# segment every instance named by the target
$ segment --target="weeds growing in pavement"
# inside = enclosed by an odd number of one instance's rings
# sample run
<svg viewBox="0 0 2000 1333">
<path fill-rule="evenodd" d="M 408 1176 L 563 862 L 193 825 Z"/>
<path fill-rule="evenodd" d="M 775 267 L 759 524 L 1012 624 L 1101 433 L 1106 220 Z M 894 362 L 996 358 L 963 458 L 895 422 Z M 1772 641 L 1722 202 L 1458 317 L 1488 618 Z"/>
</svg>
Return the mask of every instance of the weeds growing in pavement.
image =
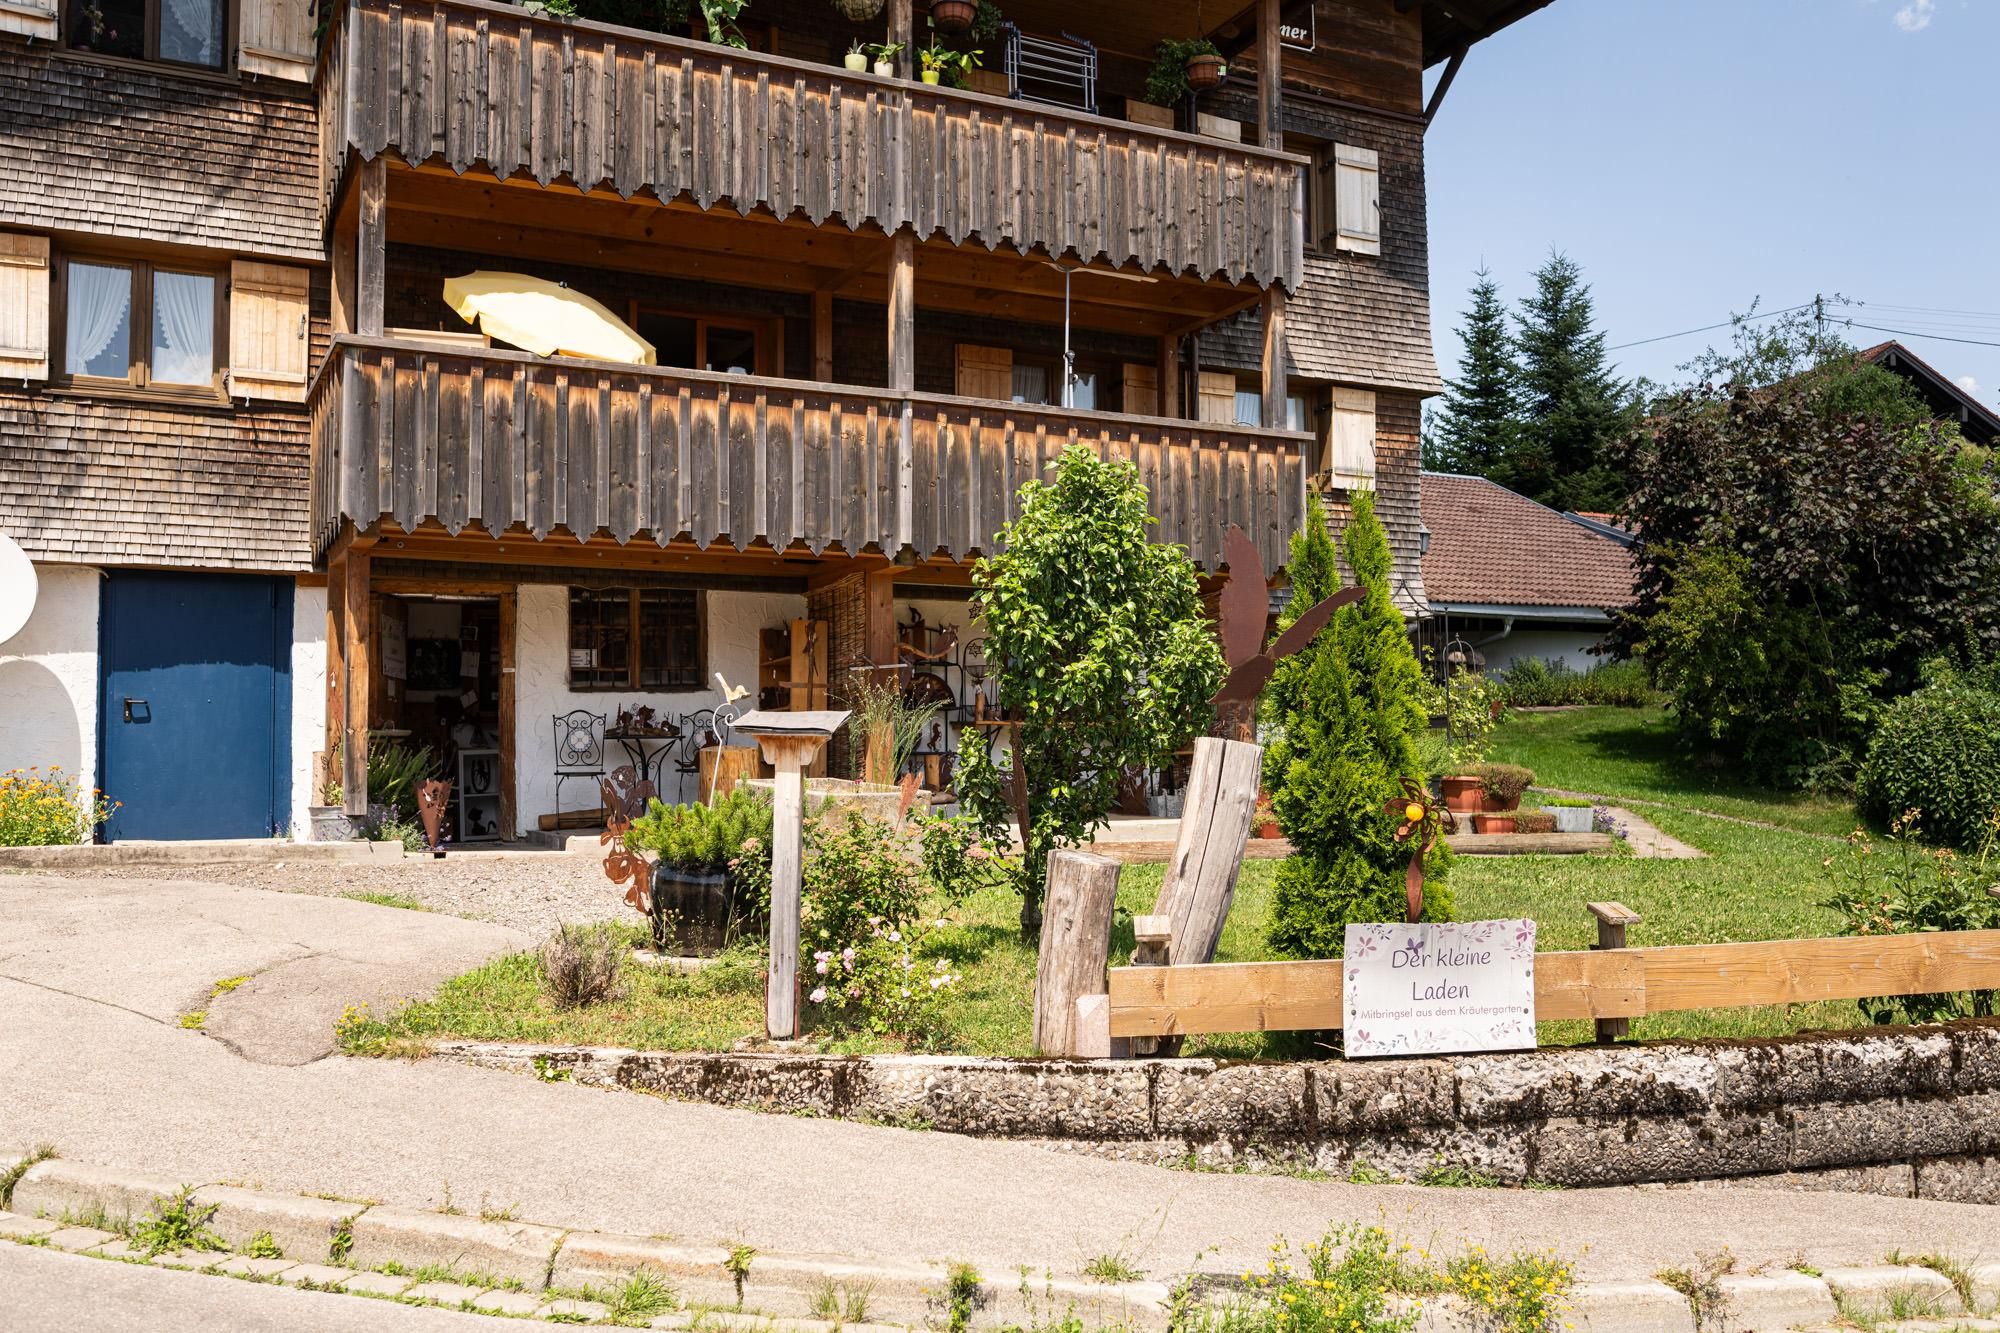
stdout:
<svg viewBox="0 0 2000 1333">
<path fill-rule="evenodd" d="M 1893 1251 L 1884 1260 L 1891 1265 L 1906 1264 L 1930 1269 L 1951 1282 L 1965 1310 L 1974 1310 L 1975 1296 L 1972 1275 L 1967 1265 L 1951 1256 L 1935 1252 L 1908 1257 L 1902 1256 L 1899 1251 Z"/>
<path fill-rule="evenodd" d="M 846 1283 L 837 1283 L 830 1277 L 822 1279 L 811 1300 L 810 1309 L 813 1317 L 839 1325 L 865 1323 L 874 1284 L 865 1282 L 857 1287 Z"/>
<path fill-rule="evenodd" d="M 741 1310 L 744 1302 L 745 1288 L 753 1260 L 757 1253 L 756 1249 L 748 1244 L 739 1242 L 732 1245 L 724 1266 L 731 1276 L 734 1284 L 737 1310 Z"/>
<path fill-rule="evenodd" d="M 33 1166 L 57 1156 L 57 1151 L 53 1143 L 43 1142 L 34 1146 L 27 1155 L 0 1174 L 0 1209 L 10 1208 L 14 1191 L 20 1180 Z"/>
<path fill-rule="evenodd" d="M 1503 1184 L 1498 1178 L 1463 1164 L 1451 1163 L 1439 1159 L 1417 1176 L 1415 1183 L 1425 1186 L 1447 1188 L 1500 1188 Z"/>
<path fill-rule="evenodd" d="M 1689 1301 L 1698 1331 L 1722 1324 L 1729 1300 L 1720 1285 L 1720 1279 L 1736 1270 L 1736 1259 L 1726 1248 L 1718 1253 L 1698 1256 L 1694 1266 L 1661 1270 L 1655 1275 L 1658 1280 L 1679 1292 Z"/>
<path fill-rule="evenodd" d="M 149 1257 L 171 1250 L 215 1251 L 226 1249 L 224 1242 L 207 1225 L 220 1207 L 215 1204 L 200 1205 L 193 1200 L 194 1186 L 184 1186 L 176 1195 L 156 1197 L 146 1218 L 140 1221 L 132 1230 L 132 1243 Z"/>
<path fill-rule="evenodd" d="M 282 1249 L 277 1244 L 269 1230 L 254 1234 L 241 1253 L 252 1258 L 275 1259 L 284 1258 Z"/>
<path fill-rule="evenodd" d="M 199 1009 L 182 1013 L 178 1019 L 179 1026 L 184 1029 L 199 1031 L 203 1030 L 208 1015 L 206 1009 Z"/>
<path fill-rule="evenodd" d="M 953 1261 L 947 1268 L 948 1329 L 953 1333 L 963 1333 L 969 1327 L 973 1313 L 984 1304 L 980 1275 L 975 1267 L 963 1261 Z"/>
<path fill-rule="evenodd" d="M 354 1217 L 350 1216 L 340 1220 L 330 1240 L 328 1258 L 329 1263 L 336 1266 L 344 1264 L 351 1253 L 354 1241 L 353 1230 Z"/>
<path fill-rule="evenodd" d="M 342 894 L 343 898 L 380 906 L 420 912 L 427 912 L 432 910 L 415 898 L 395 893 L 367 891 L 350 891 Z"/>
<path fill-rule="evenodd" d="M 1126 1260 L 1122 1253 L 1104 1253 L 1093 1258 L 1083 1268 L 1084 1274 L 1099 1282 L 1109 1284 L 1141 1281 L 1145 1274 Z"/>
<path fill-rule="evenodd" d="M 1347 1176 L 1348 1183 L 1366 1185 L 1373 1185 L 1401 1183 L 1397 1176 L 1362 1159 L 1356 1159 Z"/>
<path fill-rule="evenodd" d="M 676 1309 L 679 1303 L 674 1287 L 652 1272 L 641 1271 L 633 1274 L 618 1286 L 609 1288 L 585 1287 L 582 1293 L 584 1298 L 607 1306 L 609 1321 L 615 1325 L 638 1327 L 644 1326 L 658 1316 Z"/>
<path fill-rule="evenodd" d="M 482 1221 L 491 1222 L 501 1222 L 518 1220 L 518 1205 L 492 1206 L 487 1201 L 482 1193 L 479 1216 Z"/>
<path fill-rule="evenodd" d="M 249 976 L 235 976 L 218 980 L 211 986 L 211 999 L 230 993 L 250 980 Z"/>
</svg>

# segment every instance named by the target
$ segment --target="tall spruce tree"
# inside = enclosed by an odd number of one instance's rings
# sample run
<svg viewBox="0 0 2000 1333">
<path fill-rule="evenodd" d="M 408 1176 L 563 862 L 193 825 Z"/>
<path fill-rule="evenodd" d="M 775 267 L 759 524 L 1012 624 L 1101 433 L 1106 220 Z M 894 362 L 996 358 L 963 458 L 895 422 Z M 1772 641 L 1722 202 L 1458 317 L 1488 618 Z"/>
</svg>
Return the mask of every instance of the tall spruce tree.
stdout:
<svg viewBox="0 0 2000 1333">
<path fill-rule="evenodd" d="M 1536 273 L 1536 291 L 1519 305 L 1514 343 L 1520 371 L 1518 398 L 1522 418 L 1519 437 L 1500 466 L 1488 475 L 1511 489 L 1559 509 L 1616 510 L 1624 499 L 1628 482 L 1617 461 L 1615 447 L 1629 427 L 1625 386 L 1613 377 L 1606 358 L 1605 335 L 1594 328 L 1594 312 L 1589 287 L 1576 263 L 1557 251 Z"/>
<path fill-rule="evenodd" d="M 1346 564 L 1369 594 L 1361 603 L 1341 608 L 1305 651 L 1280 666 L 1265 694 L 1274 740 L 1267 750 L 1266 772 L 1275 812 L 1296 853 L 1277 870 L 1269 937 L 1273 950 L 1293 958 L 1339 957 L 1346 923 L 1401 920 L 1406 909 L 1404 877 L 1411 849 L 1393 838 L 1398 819 L 1384 807 L 1402 794 L 1401 780 L 1422 775 L 1413 737 L 1426 721 L 1420 703 L 1421 674 L 1391 594 L 1392 557 L 1370 493 L 1358 494 L 1342 540 Z M 1339 589 L 1340 576 L 1317 504 L 1310 504 L 1304 530 L 1294 538 L 1290 563 L 1294 593 L 1290 616 Z M 1426 919 L 1451 919 L 1452 902 L 1444 880 L 1451 853 L 1440 845 L 1427 861 Z"/>
<path fill-rule="evenodd" d="M 1472 301 L 1459 330 L 1463 344 L 1458 377 L 1447 381 L 1447 392 L 1436 412 L 1425 441 L 1425 467 L 1488 477 L 1511 456 L 1520 434 L 1516 385 L 1520 376 L 1497 283 L 1483 266 L 1471 291 Z"/>
</svg>

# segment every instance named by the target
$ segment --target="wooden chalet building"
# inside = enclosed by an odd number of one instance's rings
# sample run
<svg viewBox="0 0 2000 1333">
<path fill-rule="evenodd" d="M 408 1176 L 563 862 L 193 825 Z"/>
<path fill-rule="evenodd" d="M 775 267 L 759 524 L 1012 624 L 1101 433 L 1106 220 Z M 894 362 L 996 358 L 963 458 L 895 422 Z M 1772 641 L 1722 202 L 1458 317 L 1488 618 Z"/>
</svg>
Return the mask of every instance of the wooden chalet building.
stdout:
<svg viewBox="0 0 2000 1333">
<path fill-rule="evenodd" d="M 1429 334 L 1422 134 L 1467 48 L 1547 0 L 1237 0 L 1007 1 L 973 91 L 917 81 L 928 0 L 887 0 L 879 19 L 851 24 L 825 0 L 753 0 L 741 26 L 748 48 L 574 20 L 479 0 L 183 0 L 0 0 L 0 525 L 36 562 L 41 597 L 28 629 L 0 647 L 0 767 L 61 763 L 124 801 L 110 837 L 302 835 L 333 753 L 349 811 L 364 809 L 369 739 L 403 735 L 455 755 L 460 786 L 488 794 L 462 835 L 508 836 L 555 808 L 560 713 L 645 708 L 676 718 L 719 704 L 718 676 L 776 705 L 813 702 L 852 665 L 918 659 L 961 710 L 981 674 L 964 647 L 968 574 L 1033 476 L 1072 439 L 1140 466 L 1164 540 L 1180 543 L 1216 578 L 1227 524 L 1243 525 L 1276 571 L 1309 489 L 1378 491 L 1409 602 L 1419 606 L 1418 404 L 1439 387 Z M 657 366 L 542 357 L 491 342 L 446 306 L 443 280 L 480 269 L 529 273 L 597 298 L 656 346 Z M 1135 106 L 1157 42 L 1197 34 L 1204 19 L 1232 65 L 1225 85 L 1173 110 Z M 842 67 L 854 40 L 905 42 L 887 78 Z M 691 756 L 657 757 L 669 796 Z M 1422 71 L 1452 62 L 1427 109 Z"/>
</svg>

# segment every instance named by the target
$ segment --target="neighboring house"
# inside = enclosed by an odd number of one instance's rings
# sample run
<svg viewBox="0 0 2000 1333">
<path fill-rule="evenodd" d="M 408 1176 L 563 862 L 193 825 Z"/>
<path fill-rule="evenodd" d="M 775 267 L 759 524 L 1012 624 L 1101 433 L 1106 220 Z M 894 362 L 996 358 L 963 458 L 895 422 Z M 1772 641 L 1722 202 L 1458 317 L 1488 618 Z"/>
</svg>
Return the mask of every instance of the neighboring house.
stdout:
<svg viewBox="0 0 2000 1333">
<path fill-rule="evenodd" d="M 743 26 L 749 51 L 452 0 L 134 0 L 121 7 L 14 0 L 0 6 L 0 524 L 36 561 L 42 598 L 28 629 L 0 649 L 0 766 L 59 763 L 125 802 L 110 837 L 254 836 L 303 828 L 334 754 L 347 808 L 362 810 L 370 740 L 432 742 L 491 792 L 461 832 L 501 837 L 554 808 L 559 713 L 639 707 L 694 720 L 721 701 L 718 674 L 768 705 L 812 706 L 862 667 L 943 653 L 933 629 L 964 626 L 970 566 L 1013 510 L 1015 492 L 1073 438 L 1140 466 L 1159 525 L 1214 577 L 1228 524 L 1250 530 L 1275 575 L 1309 487 L 1377 490 L 1407 596 L 1418 601 L 1417 405 L 1439 386 L 1430 347 L 1423 179 L 1424 71 L 1540 6 L 1535 0 L 1259 0 L 1212 31 L 1237 66 L 1186 133 L 1132 107 L 1157 42 L 1200 30 L 1196 0 L 1007 0 L 1006 16 L 1027 33 L 1073 33 L 1099 46 L 1093 82 L 1040 91 L 1096 110 L 922 86 L 907 45 L 893 79 L 844 71 L 839 56 L 853 39 L 916 37 L 927 6 L 889 0 L 879 21 L 851 25 L 823 0 L 757 0 Z M 654 367 L 542 357 L 491 344 L 446 308 L 443 279 L 484 268 L 560 280 L 624 316 L 658 351 Z M 934 673 L 957 712 L 925 743 L 949 751 L 985 672 L 964 650 Z M 668 746 L 663 787 L 681 792 L 698 756 Z"/>
<path fill-rule="evenodd" d="M 1425 472 L 1421 477 L 1423 521 L 1427 536 L 1422 562 L 1430 616 L 1418 626 L 1419 643 L 1441 652 L 1447 643 L 1463 643 L 1475 664 L 1497 672 L 1520 658 L 1540 658 L 1584 671 L 1603 660 L 1591 652 L 1603 639 L 1613 616 L 1634 598 L 1636 571 L 1629 537 L 1603 516 L 1567 515 L 1521 496 L 1489 480 L 1467 475 Z"/>
<path fill-rule="evenodd" d="M 1888 341 L 1858 352 L 1859 361 L 1876 365 L 1906 380 L 1919 393 L 1937 418 L 1955 423 L 1969 442 L 1990 447 L 2000 436 L 2000 415 L 1974 397 L 1960 385 L 1937 371 L 1899 342 Z"/>
</svg>

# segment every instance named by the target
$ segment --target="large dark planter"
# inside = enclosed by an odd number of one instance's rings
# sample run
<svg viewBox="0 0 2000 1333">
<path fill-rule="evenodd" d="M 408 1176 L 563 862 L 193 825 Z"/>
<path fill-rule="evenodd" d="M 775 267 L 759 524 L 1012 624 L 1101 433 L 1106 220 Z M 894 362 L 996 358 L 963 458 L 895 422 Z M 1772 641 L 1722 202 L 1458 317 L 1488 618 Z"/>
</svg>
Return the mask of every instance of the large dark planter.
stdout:
<svg viewBox="0 0 2000 1333">
<path fill-rule="evenodd" d="M 1221 56 L 1212 54 L 1201 54 L 1190 58 L 1185 69 L 1188 85 L 1195 90 L 1203 90 L 1216 87 L 1221 83 L 1226 73 L 1226 63 Z"/>
<path fill-rule="evenodd" d="M 653 911 L 651 919 L 654 948 L 662 953 L 689 956 L 709 956 L 717 953 L 743 935 L 762 931 L 766 925 L 732 876 L 724 872 L 686 872 L 662 864 L 655 869 L 652 884 Z"/>
<path fill-rule="evenodd" d="M 975 0 L 934 0 L 930 15 L 933 25 L 938 29 L 949 32 L 963 31 L 971 25 L 977 11 Z"/>
</svg>

